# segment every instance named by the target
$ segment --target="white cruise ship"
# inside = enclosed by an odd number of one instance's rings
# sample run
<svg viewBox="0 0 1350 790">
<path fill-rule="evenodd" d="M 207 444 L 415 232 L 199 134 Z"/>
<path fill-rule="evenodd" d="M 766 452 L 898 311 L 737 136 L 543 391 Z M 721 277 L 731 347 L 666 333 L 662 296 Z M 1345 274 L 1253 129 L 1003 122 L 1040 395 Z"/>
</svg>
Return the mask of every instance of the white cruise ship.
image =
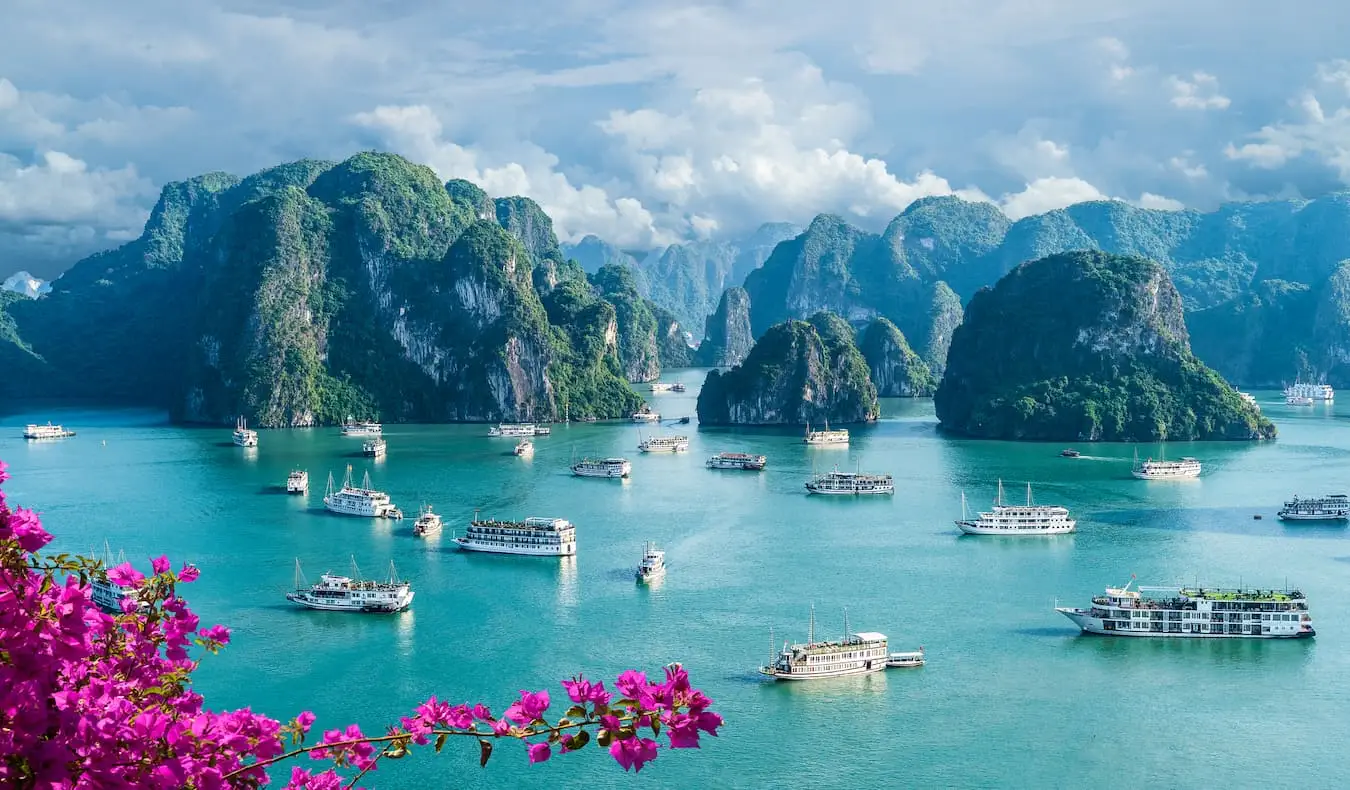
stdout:
<svg viewBox="0 0 1350 790">
<path fill-rule="evenodd" d="M 293 470 L 288 476 L 286 486 L 287 494 L 303 495 L 308 493 L 309 483 L 308 473 L 304 470 Z"/>
<path fill-rule="evenodd" d="M 663 393 L 672 391 L 672 385 L 667 383 L 657 382 L 653 382 L 650 386 L 651 392 L 655 394 Z"/>
<path fill-rule="evenodd" d="M 324 498 L 325 507 L 330 511 L 339 514 L 375 518 L 401 519 L 404 515 L 391 501 L 387 493 L 371 489 L 368 470 L 364 475 L 362 484 L 359 488 L 352 486 L 352 467 L 348 465 L 341 489 L 335 489 L 333 477 L 330 473 Z"/>
<path fill-rule="evenodd" d="M 1001 479 L 998 484 L 998 494 L 991 512 L 980 512 L 977 519 L 968 519 L 966 512 L 966 498 L 962 492 L 962 519 L 955 522 L 963 533 L 975 535 L 996 535 L 1019 536 L 1048 535 L 1070 533 L 1075 530 L 1076 521 L 1070 518 L 1068 510 L 1061 506 L 1032 504 L 1031 485 L 1027 484 L 1026 505 L 1005 505 L 1003 501 L 1003 487 Z"/>
<path fill-rule="evenodd" d="M 356 437 L 373 436 L 382 436 L 382 424 L 377 422 L 367 421 L 354 421 L 349 417 L 347 421 L 342 425 L 340 431 L 342 436 Z"/>
<path fill-rule="evenodd" d="M 727 469 L 753 471 L 759 471 L 765 469 L 767 461 L 766 456 L 732 452 L 723 452 L 710 457 L 706 463 L 707 467 L 713 469 Z"/>
<path fill-rule="evenodd" d="M 568 521 L 560 518 L 528 517 L 522 521 L 476 520 L 472 521 L 465 535 L 453 539 L 461 549 L 481 552 L 541 556 L 570 556 L 576 554 L 575 527 Z"/>
<path fill-rule="evenodd" d="M 1303 498 L 1298 496 L 1287 502 L 1277 513 L 1278 519 L 1294 521 L 1343 521 L 1350 518 L 1350 496 L 1343 494 L 1331 494 L 1318 497 Z"/>
<path fill-rule="evenodd" d="M 803 442 L 808 445 L 821 445 L 844 446 L 849 443 L 849 433 L 847 429 L 830 430 L 827 420 L 824 430 L 812 431 L 808 422 Z"/>
<path fill-rule="evenodd" d="M 633 413 L 631 416 L 632 421 L 640 423 L 647 422 L 659 422 L 661 418 L 660 413 L 653 411 L 648 405 L 644 405 L 639 411 Z"/>
<path fill-rule="evenodd" d="M 1104 595 L 1094 597 L 1090 608 L 1055 607 L 1086 633 L 1136 637 L 1230 638 L 1306 638 L 1315 636 L 1305 595 L 1297 590 L 1233 590 L 1174 587 L 1141 587 L 1129 590 L 1133 580 L 1123 588 L 1107 588 Z"/>
<path fill-rule="evenodd" d="M 1314 403 L 1313 399 L 1309 397 L 1300 395 L 1286 395 L 1286 399 L 1285 401 L 1287 405 L 1302 406 L 1312 406 Z"/>
<path fill-rule="evenodd" d="M 1334 390 L 1330 385 L 1298 382 L 1285 388 L 1284 395 L 1288 398 L 1292 397 L 1307 398 L 1317 402 L 1334 402 Z"/>
<path fill-rule="evenodd" d="M 516 446 L 513 451 L 514 455 L 519 456 L 525 456 L 532 455 L 534 450 L 534 446 L 533 442 L 527 439 L 522 439 Z"/>
<path fill-rule="evenodd" d="M 644 545 L 644 553 L 635 574 L 637 583 L 649 584 L 659 580 L 664 577 L 666 569 L 664 561 L 664 552 L 657 549 L 655 544 L 647 541 Z"/>
<path fill-rule="evenodd" d="M 1195 478 L 1199 476 L 1202 468 L 1201 463 L 1197 459 L 1190 457 L 1184 457 L 1178 461 L 1154 460 L 1150 458 L 1143 462 L 1139 462 L 1136 452 L 1135 463 L 1131 473 L 1135 478 L 1147 480 L 1165 480 Z"/>
<path fill-rule="evenodd" d="M 286 594 L 287 599 L 301 606 L 319 610 L 370 613 L 391 613 L 400 611 L 410 606 L 415 595 L 409 582 L 398 580 L 394 566 L 391 560 L 389 580 L 385 582 L 361 579 L 353 558 L 352 565 L 353 573 L 351 577 L 323 574 L 317 584 L 307 587 L 298 558 L 296 562 L 296 572 L 295 591 Z"/>
<path fill-rule="evenodd" d="M 612 458 L 596 459 L 584 458 L 572 464 L 570 468 L 574 475 L 584 477 L 623 478 L 629 477 L 631 470 L 631 463 L 625 458 L 610 457 Z"/>
<path fill-rule="evenodd" d="M 64 429 L 62 425 L 55 425 L 49 422 L 45 425 L 27 424 L 23 433 L 23 439 L 34 440 L 53 439 L 66 438 L 76 436 L 74 431 Z"/>
<path fill-rule="evenodd" d="M 422 507 L 413 527 L 413 535 L 420 537 L 427 537 L 440 532 L 443 526 L 442 518 L 432 510 L 432 506 L 428 504 Z"/>
<path fill-rule="evenodd" d="M 246 419 L 241 415 L 237 421 L 236 428 L 233 433 L 232 438 L 234 444 L 241 447 L 258 447 L 258 436 L 256 431 L 247 428 Z"/>
<path fill-rule="evenodd" d="M 362 451 L 365 456 L 379 459 L 385 457 L 387 450 L 387 443 L 385 439 L 379 437 L 363 441 Z"/>
<path fill-rule="evenodd" d="M 829 473 L 815 475 L 805 486 L 809 494 L 838 495 L 892 494 L 894 490 L 892 475 L 865 474 L 858 472 L 840 472 L 837 468 Z"/>
<path fill-rule="evenodd" d="M 674 453 L 687 451 L 689 447 L 689 441 L 687 436 L 653 436 L 640 441 L 638 448 L 643 453 Z"/>
<path fill-rule="evenodd" d="M 488 433 L 489 437 L 530 437 L 547 435 L 551 434 L 551 427 L 541 426 L 531 423 L 500 423 L 499 425 L 491 427 Z"/>
<path fill-rule="evenodd" d="M 118 614 L 122 613 L 121 603 L 125 599 L 135 599 L 138 594 L 137 588 L 120 586 L 107 579 L 106 574 L 90 574 L 89 581 L 93 603 L 108 612 Z M 103 561 L 103 570 L 107 571 L 126 562 L 125 554 L 121 551 L 114 560 L 109 547 L 105 542 L 105 553 Z M 143 610 L 148 608 L 148 604 L 140 603 L 137 608 Z"/>
<path fill-rule="evenodd" d="M 785 644 L 769 664 L 760 668 L 760 673 L 778 680 L 814 680 L 864 674 L 881 671 L 888 667 L 887 638 L 884 634 L 872 632 L 850 632 L 845 616 L 845 636 L 839 641 L 814 641 L 814 612 L 812 608 L 808 631 L 808 641 L 804 644 Z"/>
</svg>

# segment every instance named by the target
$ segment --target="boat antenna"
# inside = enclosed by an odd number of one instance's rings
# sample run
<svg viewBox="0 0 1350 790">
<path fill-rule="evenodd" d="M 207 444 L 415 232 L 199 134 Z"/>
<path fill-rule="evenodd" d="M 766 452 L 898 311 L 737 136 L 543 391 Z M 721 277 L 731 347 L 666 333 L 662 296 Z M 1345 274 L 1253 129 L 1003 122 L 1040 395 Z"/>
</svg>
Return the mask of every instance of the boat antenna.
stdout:
<svg viewBox="0 0 1350 790">
<path fill-rule="evenodd" d="M 775 643 L 773 629 L 771 625 L 770 630 L 770 641 L 769 666 L 772 666 L 774 662 L 774 657 Z"/>
<path fill-rule="evenodd" d="M 843 641 L 847 641 L 850 633 L 848 618 L 848 612 L 847 607 L 844 607 L 844 637 Z"/>
<path fill-rule="evenodd" d="M 1003 487 L 1001 477 L 998 481 L 997 497 L 995 505 L 1002 506 L 1003 502 Z"/>
<path fill-rule="evenodd" d="M 1032 496 L 1031 485 L 1028 481 L 1027 486 L 1027 506 L 1032 506 Z"/>
<path fill-rule="evenodd" d="M 808 644 L 814 644 L 814 604 L 812 603 L 810 607 L 808 630 Z"/>
</svg>

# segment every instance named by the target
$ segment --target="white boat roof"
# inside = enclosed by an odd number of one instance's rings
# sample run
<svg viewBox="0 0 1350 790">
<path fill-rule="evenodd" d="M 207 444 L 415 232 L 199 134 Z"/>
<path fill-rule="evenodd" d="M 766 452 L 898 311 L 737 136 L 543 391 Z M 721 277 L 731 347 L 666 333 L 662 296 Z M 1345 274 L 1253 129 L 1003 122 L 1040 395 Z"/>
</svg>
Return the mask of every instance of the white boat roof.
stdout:
<svg viewBox="0 0 1350 790">
<path fill-rule="evenodd" d="M 876 632 L 856 632 L 851 635 L 858 639 L 866 641 L 877 641 L 886 640 L 886 635 Z"/>
</svg>

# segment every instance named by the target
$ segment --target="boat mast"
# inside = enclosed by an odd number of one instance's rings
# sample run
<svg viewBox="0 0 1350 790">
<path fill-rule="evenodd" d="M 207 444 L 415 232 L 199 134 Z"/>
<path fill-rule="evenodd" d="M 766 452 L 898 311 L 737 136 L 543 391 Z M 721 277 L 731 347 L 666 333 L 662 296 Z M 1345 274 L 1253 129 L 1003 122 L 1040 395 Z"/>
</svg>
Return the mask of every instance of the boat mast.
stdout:
<svg viewBox="0 0 1350 790">
<path fill-rule="evenodd" d="M 996 501 L 996 506 L 1003 506 L 1003 487 L 1001 479 L 999 479 L 998 484 L 998 491 Z"/>
<path fill-rule="evenodd" d="M 848 611 L 846 606 L 844 609 L 844 636 L 843 641 L 847 642 L 850 633 L 848 617 Z"/>
<path fill-rule="evenodd" d="M 1028 481 L 1027 486 L 1027 491 L 1026 502 L 1027 506 L 1032 506 L 1032 498 L 1031 485 Z"/>
<path fill-rule="evenodd" d="M 814 644 L 814 606 L 812 602 L 810 608 L 808 630 L 808 644 Z"/>
<path fill-rule="evenodd" d="M 963 489 L 961 492 L 962 516 L 962 520 L 966 520 L 968 516 L 967 500 Z"/>
<path fill-rule="evenodd" d="M 369 477 L 369 471 L 365 470 L 363 477 L 363 483 L 362 488 L 367 491 L 371 490 L 371 485 Z"/>
<path fill-rule="evenodd" d="M 353 580 L 359 581 L 362 578 L 360 574 L 359 569 L 356 563 L 353 554 L 350 559 L 351 569 L 352 567 Z"/>
</svg>

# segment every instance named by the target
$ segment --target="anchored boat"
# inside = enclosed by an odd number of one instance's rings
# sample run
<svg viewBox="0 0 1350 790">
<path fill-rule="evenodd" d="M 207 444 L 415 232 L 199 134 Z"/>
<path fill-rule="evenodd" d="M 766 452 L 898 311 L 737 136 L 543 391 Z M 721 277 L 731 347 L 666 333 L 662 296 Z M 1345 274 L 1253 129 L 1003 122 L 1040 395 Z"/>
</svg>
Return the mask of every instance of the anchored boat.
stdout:
<svg viewBox="0 0 1350 790">
<path fill-rule="evenodd" d="M 308 493 L 309 483 L 308 473 L 304 470 L 293 470 L 288 476 L 286 488 L 288 494 L 303 495 Z"/>
<path fill-rule="evenodd" d="M 378 437 L 364 441 L 362 451 L 365 456 L 377 459 L 385 457 L 387 449 L 387 442 L 382 438 Z"/>
<path fill-rule="evenodd" d="M 1283 508 L 1276 513 L 1280 519 L 1294 521 L 1344 521 L 1350 518 L 1350 496 L 1343 494 L 1330 494 L 1325 496 L 1303 498 L 1296 496 L 1291 500 L 1284 503 Z"/>
<path fill-rule="evenodd" d="M 832 472 L 816 475 L 804 485 L 809 494 L 830 495 L 848 495 L 893 494 L 894 488 L 892 476 L 883 474 L 866 474 L 858 472 L 840 472 L 836 467 Z"/>
<path fill-rule="evenodd" d="M 371 613 L 391 613 L 403 610 L 410 606 L 415 595 L 409 582 L 398 580 L 393 561 L 389 567 L 390 573 L 388 581 L 363 580 L 352 557 L 352 577 L 341 576 L 325 573 L 315 585 L 308 586 L 297 558 L 295 568 L 295 591 L 286 594 L 287 599 L 303 607 L 320 610 Z"/>
<path fill-rule="evenodd" d="M 864 674 L 881 671 L 887 667 L 887 636 L 874 632 L 850 632 L 845 611 L 844 636 L 838 641 L 815 641 L 814 636 L 814 606 L 810 613 L 807 643 L 789 645 L 785 641 L 782 649 L 771 655 L 770 663 L 760 668 L 759 672 L 776 680 L 814 680 Z"/>
<path fill-rule="evenodd" d="M 1003 501 L 1003 487 L 1001 479 L 998 483 L 998 494 L 991 512 L 980 512 L 977 519 L 968 519 L 965 493 L 961 495 L 963 515 L 961 520 L 955 522 L 963 533 L 975 535 L 1002 535 L 1019 536 L 1061 534 L 1073 532 L 1076 527 L 1076 521 L 1070 518 L 1068 510 L 1060 505 L 1033 505 L 1030 482 L 1027 486 L 1026 505 L 1005 505 Z"/>
<path fill-rule="evenodd" d="M 1177 461 L 1154 460 L 1150 458 L 1143 462 L 1139 462 L 1136 450 L 1134 466 L 1131 473 L 1135 478 L 1147 480 L 1162 480 L 1185 479 L 1198 477 L 1201 472 L 1201 462 L 1192 457 L 1184 457 Z"/>
<path fill-rule="evenodd" d="M 67 438 L 75 436 L 75 431 L 64 429 L 62 425 L 55 425 L 49 422 L 45 425 L 27 424 L 23 433 L 23 439 L 35 440 Z"/>
<path fill-rule="evenodd" d="M 828 420 L 825 423 L 825 430 L 813 431 L 807 423 L 804 443 L 808 445 L 824 445 L 843 446 L 849 444 L 849 433 L 847 429 L 830 430 Z"/>
<path fill-rule="evenodd" d="M 707 467 L 713 469 L 728 469 L 754 471 L 759 471 L 765 469 L 767 461 L 766 456 L 732 452 L 723 452 L 710 457 L 706 463 Z"/>
<path fill-rule="evenodd" d="M 381 423 L 370 421 L 355 421 L 350 418 L 342 425 L 340 431 L 343 436 L 355 437 L 372 436 L 380 436 L 382 433 L 382 427 Z"/>
<path fill-rule="evenodd" d="M 335 488 L 332 474 L 330 473 L 324 499 L 325 507 L 332 512 L 345 515 L 380 518 L 402 519 L 402 511 L 393 505 L 388 494 L 371 488 L 369 472 L 364 473 L 362 485 L 358 488 L 352 485 L 352 467 L 348 465 L 341 490 Z"/>
<path fill-rule="evenodd" d="M 1057 611 L 1069 618 L 1084 632 L 1111 636 L 1205 638 L 1262 638 L 1266 639 L 1307 638 L 1315 636 L 1306 598 L 1299 590 L 1256 590 L 1142 586 L 1130 591 L 1134 576 L 1124 588 L 1106 588 L 1104 595 L 1094 597 L 1089 608 L 1055 607 Z"/>
<path fill-rule="evenodd" d="M 235 429 L 232 436 L 232 440 L 235 445 L 242 447 L 258 447 L 258 433 L 254 430 L 248 429 L 245 417 L 240 416 L 237 421 Z"/>
<path fill-rule="evenodd" d="M 454 542 L 463 550 L 493 553 L 541 556 L 570 556 L 576 553 L 575 528 L 569 521 L 560 518 L 528 517 L 522 521 L 478 520 L 475 516 L 464 536 L 455 537 Z"/>
<path fill-rule="evenodd" d="M 688 436 L 653 436 L 640 441 L 638 448 L 643 453 L 674 453 L 687 451 L 689 447 Z"/>
<path fill-rule="evenodd" d="M 443 522 L 440 516 L 434 512 L 430 503 L 422 506 L 413 527 L 413 535 L 420 537 L 427 537 L 440 532 L 443 526 Z"/>
<path fill-rule="evenodd" d="M 585 477 L 620 478 L 627 478 L 631 472 L 631 464 L 627 459 L 615 457 L 601 459 L 584 458 L 573 463 L 570 468 L 574 475 Z"/>
</svg>

